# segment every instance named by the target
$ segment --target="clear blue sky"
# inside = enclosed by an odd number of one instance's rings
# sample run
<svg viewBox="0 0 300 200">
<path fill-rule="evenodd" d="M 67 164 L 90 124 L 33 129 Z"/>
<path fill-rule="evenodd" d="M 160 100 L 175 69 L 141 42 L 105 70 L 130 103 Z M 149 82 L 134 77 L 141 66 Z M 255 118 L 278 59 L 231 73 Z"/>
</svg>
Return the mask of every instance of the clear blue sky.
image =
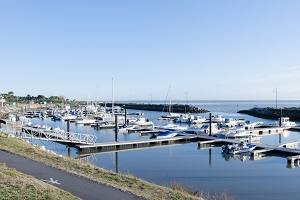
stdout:
<svg viewBox="0 0 300 200">
<path fill-rule="evenodd" d="M 254 0 L 250 1 L 174 0 L 90 0 L 86 1 L 72 0 L 54 0 L 48 1 L 34 0 L 0 0 L 0 93 L 7 93 L 12 90 L 16 96 L 36 95 L 55 96 L 64 96 L 70 99 L 85 100 L 112 100 L 112 77 L 114 81 L 114 100 L 163 100 L 167 97 L 176 100 L 256 100 L 273 100 L 276 96 L 274 89 L 278 89 L 278 99 L 287 100 L 300 100 L 300 1 Z"/>
</svg>

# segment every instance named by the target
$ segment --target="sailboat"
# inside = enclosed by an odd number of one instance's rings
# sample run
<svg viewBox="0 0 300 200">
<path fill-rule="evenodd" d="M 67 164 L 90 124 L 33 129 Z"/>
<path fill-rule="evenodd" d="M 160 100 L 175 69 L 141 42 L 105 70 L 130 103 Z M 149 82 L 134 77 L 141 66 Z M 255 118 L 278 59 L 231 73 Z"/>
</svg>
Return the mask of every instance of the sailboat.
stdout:
<svg viewBox="0 0 300 200">
<path fill-rule="evenodd" d="M 174 120 L 174 118 L 176 118 L 180 117 L 180 114 L 178 113 L 172 113 L 172 109 L 171 98 L 169 100 L 169 113 L 167 114 L 163 114 L 162 113 L 161 118 L 158 119 L 161 120 L 159 119 L 165 120 Z M 170 92 L 171 88 L 171 84 L 170 84 L 167 96 L 166 98 L 168 98 L 168 96 Z"/>
</svg>

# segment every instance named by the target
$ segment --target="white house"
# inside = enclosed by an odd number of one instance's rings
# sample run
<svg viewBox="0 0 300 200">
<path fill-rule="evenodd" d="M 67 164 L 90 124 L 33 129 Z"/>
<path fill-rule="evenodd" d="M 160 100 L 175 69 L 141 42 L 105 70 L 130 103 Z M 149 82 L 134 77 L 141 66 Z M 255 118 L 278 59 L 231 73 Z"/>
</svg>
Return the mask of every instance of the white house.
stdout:
<svg viewBox="0 0 300 200">
<path fill-rule="evenodd" d="M 4 97 L 0 96 L 1 107 L 3 107 L 3 104 L 5 101 Z"/>
</svg>

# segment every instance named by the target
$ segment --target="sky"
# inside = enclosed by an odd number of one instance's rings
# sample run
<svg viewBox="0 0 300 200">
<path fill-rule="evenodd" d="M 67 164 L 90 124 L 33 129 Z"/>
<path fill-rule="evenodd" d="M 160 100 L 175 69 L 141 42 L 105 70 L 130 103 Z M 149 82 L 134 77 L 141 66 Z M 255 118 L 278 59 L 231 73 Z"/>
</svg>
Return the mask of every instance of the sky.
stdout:
<svg viewBox="0 0 300 200">
<path fill-rule="evenodd" d="M 64 96 L 69 99 L 111 101 L 136 100 L 274 100 L 277 95 L 278 100 L 300 100 L 300 39 L 300 1 L 296 0 L 248 0 L 243 1 L 237 0 L 114 0 L 53 0 L 49 1 L 33 0 L 0 0 L 0 93 L 7 93 L 13 91 L 16 96 L 38 95 L 51 96 Z"/>
</svg>

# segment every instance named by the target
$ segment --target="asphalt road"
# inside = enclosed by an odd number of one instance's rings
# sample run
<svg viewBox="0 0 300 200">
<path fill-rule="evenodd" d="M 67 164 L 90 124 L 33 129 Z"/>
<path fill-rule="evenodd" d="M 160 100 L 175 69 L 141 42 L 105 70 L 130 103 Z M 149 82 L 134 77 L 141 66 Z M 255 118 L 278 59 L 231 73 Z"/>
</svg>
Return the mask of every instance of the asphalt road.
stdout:
<svg viewBox="0 0 300 200">
<path fill-rule="evenodd" d="M 101 184 L 95 182 L 91 180 L 81 177 L 75 175 L 52 167 L 26 158 L 9 153 L 0 150 L 0 163 L 5 163 L 7 167 L 13 168 L 25 174 L 30 175 L 36 178 L 68 192 L 82 199 L 93 200 L 107 199 L 120 200 L 136 200 L 143 199 L 132 194 L 124 192 L 118 189 Z"/>
</svg>

